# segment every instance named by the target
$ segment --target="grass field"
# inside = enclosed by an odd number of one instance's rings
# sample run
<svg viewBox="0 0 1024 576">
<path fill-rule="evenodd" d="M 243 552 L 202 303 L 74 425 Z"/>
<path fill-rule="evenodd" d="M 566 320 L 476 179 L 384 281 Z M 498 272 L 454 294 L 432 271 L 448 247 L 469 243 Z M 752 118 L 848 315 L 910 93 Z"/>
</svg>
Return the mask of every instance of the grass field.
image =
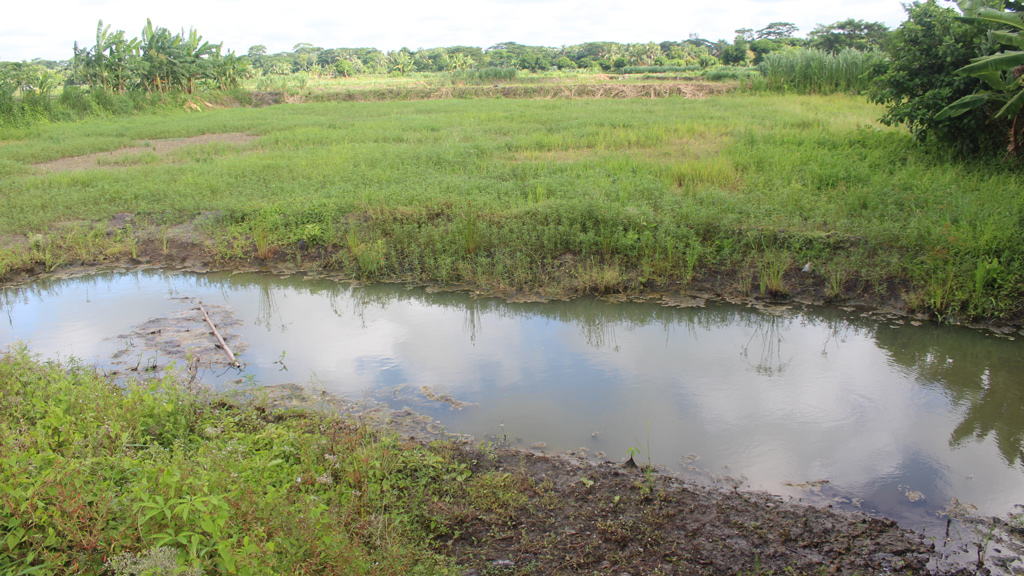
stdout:
<svg viewBox="0 0 1024 576">
<path fill-rule="evenodd" d="M 1024 193 L 1019 172 L 999 163 L 961 163 L 915 144 L 904 131 L 883 128 L 875 121 L 883 111 L 857 97 L 735 94 L 704 99 L 557 100 L 492 99 L 320 103 L 165 113 L 0 131 L 0 277 L 37 264 L 50 268 L 70 261 L 126 257 L 141 238 L 202 217 L 202 235 L 213 239 L 214 257 L 224 263 L 260 257 L 306 258 L 307 265 L 339 269 L 355 277 L 471 285 L 497 292 L 529 291 L 554 296 L 704 285 L 775 296 L 812 291 L 828 299 L 900 296 L 913 309 L 960 317 L 1019 320 L 1024 312 Z M 160 154 L 140 148 L 104 159 L 96 169 L 47 173 L 33 164 L 177 138 L 238 132 L 258 137 L 247 141 L 207 141 Z M 105 223 L 117 213 L 135 213 L 136 227 L 107 236 Z"/>
</svg>

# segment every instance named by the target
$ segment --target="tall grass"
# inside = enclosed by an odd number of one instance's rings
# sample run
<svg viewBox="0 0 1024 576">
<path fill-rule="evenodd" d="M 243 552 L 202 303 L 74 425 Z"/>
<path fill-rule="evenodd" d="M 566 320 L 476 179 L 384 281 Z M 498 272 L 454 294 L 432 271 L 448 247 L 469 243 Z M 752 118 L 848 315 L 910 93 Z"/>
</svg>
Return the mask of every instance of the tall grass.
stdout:
<svg viewBox="0 0 1024 576">
<path fill-rule="evenodd" d="M 486 68 L 467 70 L 453 71 L 449 75 L 452 82 L 473 83 L 488 83 L 498 81 L 509 81 L 515 79 L 518 74 L 517 69 L 504 67 L 486 67 Z"/>
<path fill-rule="evenodd" d="M 860 93 L 868 88 L 873 77 L 884 66 L 886 57 L 881 52 L 865 52 L 849 49 L 836 53 L 815 49 L 798 48 L 768 53 L 761 67 L 767 81 L 767 87 L 772 90 L 793 92 L 804 94 Z"/>
<path fill-rule="evenodd" d="M 633 289 L 688 280 L 717 279 L 757 294 L 761 257 L 769 254 L 840 279 L 833 287 L 898 294 L 920 309 L 988 316 L 1024 315 L 1024 201 L 1019 173 L 1005 166 L 958 164 L 913 143 L 909 135 L 874 123 L 882 110 L 855 97 L 754 94 L 704 99 L 584 100 L 438 100 L 415 102 L 335 103 L 223 110 L 46 126 L 13 134 L 0 148 L 0 230 L 9 235 L 45 234 L 62 222 L 97 222 L 101 233 L 114 213 L 133 212 L 140 223 L 159 218 L 161 226 L 188 222 L 201 213 L 217 213 L 206 233 L 244 239 L 238 245 L 253 252 L 252 230 L 257 223 L 266 227 L 266 242 L 286 255 L 313 246 L 349 276 L 474 284 L 484 288 L 537 290 L 555 295 Z M 30 163 L 125 146 L 141 140 L 241 131 L 259 135 L 248 153 L 212 155 L 70 173 L 39 174 Z M 0 251 L 10 270 L 34 259 L 56 262 L 77 260 L 55 244 L 41 243 L 31 256 Z M 804 278 L 825 287 L 829 279 L 815 272 Z M 781 283 L 790 280 L 792 268 L 782 268 Z M 595 269 L 616 271 L 596 280 Z"/>
<path fill-rule="evenodd" d="M 688 66 L 627 66 L 618 71 L 620 74 L 642 74 L 649 73 L 653 74 L 673 72 L 681 73 L 688 72 L 693 72 L 701 70 L 700 65 L 690 65 Z"/>
<path fill-rule="evenodd" d="M 760 75 L 759 69 L 755 68 L 728 66 L 715 66 L 704 71 L 702 75 L 703 79 L 710 81 L 739 80 L 743 80 Z"/>
</svg>

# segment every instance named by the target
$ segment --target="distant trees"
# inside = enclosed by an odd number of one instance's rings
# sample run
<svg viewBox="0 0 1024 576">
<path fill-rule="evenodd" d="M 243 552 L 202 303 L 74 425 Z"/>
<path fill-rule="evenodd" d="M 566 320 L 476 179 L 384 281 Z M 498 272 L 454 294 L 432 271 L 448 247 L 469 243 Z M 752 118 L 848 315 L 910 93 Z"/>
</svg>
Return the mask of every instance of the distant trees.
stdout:
<svg viewBox="0 0 1024 576">
<path fill-rule="evenodd" d="M 222 54 L 222 45 L 204 41 L 194 28 L 187 33 L 172 34 L 165 28 L 154 27 L 148 19 L 140 38 L 127 38 L 123 31 L 110 32 L 110 26 L 104 26 L 101 20 L 96 29 L 96 44 L 90 48 L 80 48 L 75 44 L 71 65 L 73 82 L 115 92 L 138 90 L 161 92 L 177 89 L 192 94 L 201 87 L 225 89 L 236 86 L 248 67 L 248 59 L 237 57 L 232 51 Z"/>
<path fill-rule="evenodd" d="M 789 22 L 774 22 L 769 24 L 755 33 L 755 40 L 777 40 L 793 38 L 799 30 L 797 26 Z"/>
<path fill-rule="evenodd" d="M 890 32 L 885 24 L 878 22 L 869 22 L 852 18 L 827 25 L 819 24 L 809 33 L 808 47 L 836 53 L 848 48 L 862 51 L 883 49 Z"/>
</svg>

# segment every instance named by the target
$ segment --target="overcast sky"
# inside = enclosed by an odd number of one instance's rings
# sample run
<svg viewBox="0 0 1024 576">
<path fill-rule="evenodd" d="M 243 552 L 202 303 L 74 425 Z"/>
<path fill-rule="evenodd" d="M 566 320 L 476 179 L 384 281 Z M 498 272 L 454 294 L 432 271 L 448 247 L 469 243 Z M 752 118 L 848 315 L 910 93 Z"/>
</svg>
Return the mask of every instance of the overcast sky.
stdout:
<svg viewBox="0 0 1024 576">
<path fill-rule="evenodd" d="M 251 45 L 265 44 L 271 53 L 290 50 L 298 42 L 308 42 L 324 48 L 349 47 L 375 47 L 386 51 L 406 47 L 413 49 L 458 45 L 487 47 L 506 40 L 533 45 L 560 46 L 592 41 L 642 42 L 686 39 L 691 32 L 712 40 L 733 38 L 737 28 L 759 29 L 774 21 L 795 22 L 803 36 L 819 23 L 826 24 L 848 18 L 882 22 L 893 28 L 905 19 L 900 0 L 823 1 L 819 0 L 766 0 L 626 2 L 619 0 L 402 0 L 357 2 L 310 0 L 297 3 L 261 0 L 209 0 L 194 3 L 164 2 L 158 4 L 136 0 L 51 0 L 40 3 L 8 1 L 0 21 L 0 60 L 70 59 L 74 41 L 87 48 L 95 44 L 95 31 L 98 20 L 138 37 L 147 19 L 174 32 L 194 26 L 207 41 L 224 42 L 225 47 L 243 55 Z"/>
</svg>

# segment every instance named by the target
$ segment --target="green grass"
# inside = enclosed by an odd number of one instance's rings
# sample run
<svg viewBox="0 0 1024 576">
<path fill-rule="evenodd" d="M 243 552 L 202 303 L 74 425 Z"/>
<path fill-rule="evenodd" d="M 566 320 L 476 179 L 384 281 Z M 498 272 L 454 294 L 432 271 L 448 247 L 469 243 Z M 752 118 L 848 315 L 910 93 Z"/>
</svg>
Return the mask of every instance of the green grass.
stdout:
<svg viewBox="0 0 1024 576">
<path fill-rule="evenodd" d="M 44 233 L 61 221 L 103 221 L 118 212 L 132 212 L 165 225 L 188 221 L 207 211 L 219 214 L 205 230 L 221 239 L 222 258 L 245 257 L 256 251 L 251 238 L 258 229 L 262 243 L 288 250 L 300 245 L 324 249 L 330 258 L 322 263 L 357 276 L 476 285 L 488 290 L 531 290 L 556 295 L 643 289 L 651 284 L 719 277 L 755 295 L 761 281 L 771 279 L 773 293 L 791 292 L 788 281 L 809 261 L 820 289 L 902 294 L 912 308 L 970 316 L 1018 319 L 1024 311 L 1024 192 L 1018 171 L 997 163 L 960 163 L 914 143 L 907 133 L 877 125 L 882 109 L 850 96 L 735 95 L 707 99 L 559 100 L 494 100 L 329 103 L 215 110 L 57 124 L 0 132 L 0 231 L 21 235 Z M 238 154 L 216 148 L 161 163 L 142 162 L 121 168 L 38 176 L 30 163 L 118 148 L 135 142 L 221 132 L 245 132 L 261 136 Z"/>
<path fill-rule="evenodd" d="M 801 93 L 829 94 L 838 92 L 861 93 L 867 90 L 879 66 L 884 66 L 886 56 L 880 52 L 864 52 L 848 48 L 838 53 L 831 53 L 823 50 L 799 48 L 768 53 L 761 67 L 764 73 L 768 89 Z"/>
<path fill-rule="evenodd" d="M 235 404 L 187 386 L 171 375 L 146 383 L 115 384 L 76 364 L 40 363 L 21 349 L 0 355 L 0 529 L 0 574 L 103 574 L 106 560 L 129 575 L 132 567 L 162 568 L 150 574 L 268 574 L 457 574 L 452 562 L 440 554 L 436 543 L 457 526 L 435 512 L 456 499 L 509 498 L 508 488 L 478 482 L 448 448 L 406 444 L 390 436 L 357 428 L 341 419 L 304 412 L 271 413 Z"/>
</svg>

